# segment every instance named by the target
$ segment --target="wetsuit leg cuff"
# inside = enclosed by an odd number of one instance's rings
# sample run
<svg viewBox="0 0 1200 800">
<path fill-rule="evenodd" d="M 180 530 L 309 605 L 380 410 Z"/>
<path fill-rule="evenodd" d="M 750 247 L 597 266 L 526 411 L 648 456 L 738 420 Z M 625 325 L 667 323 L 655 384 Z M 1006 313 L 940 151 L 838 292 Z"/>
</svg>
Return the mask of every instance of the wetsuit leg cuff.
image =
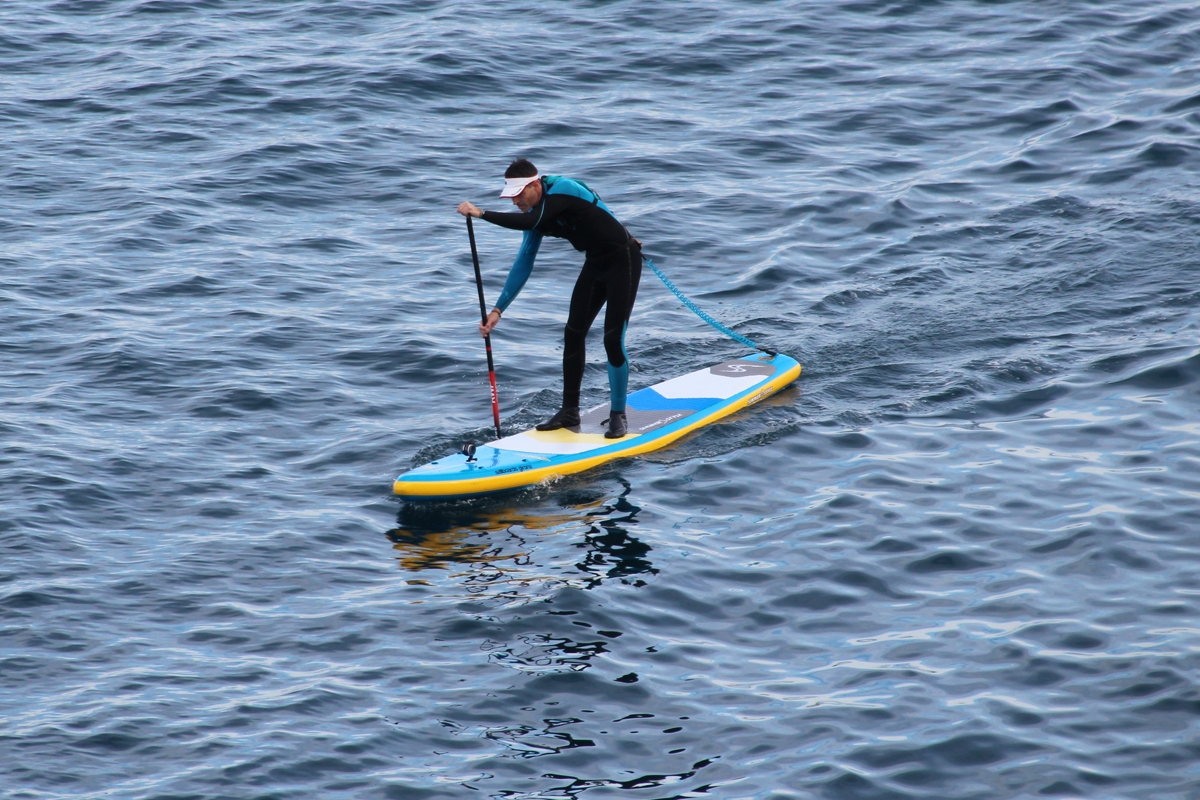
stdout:
<svg viewBox="0 0 1200 800">
<path fill-rule="evenodd" d="M 614 412 L 624 412 L 626 408 L 626 402 L 629 368 L 629 363 L 628 359 L 619 367 L 615 367 L 611 364 L 607 364 L 610 389 L 610 410 Z"/>
</svg>

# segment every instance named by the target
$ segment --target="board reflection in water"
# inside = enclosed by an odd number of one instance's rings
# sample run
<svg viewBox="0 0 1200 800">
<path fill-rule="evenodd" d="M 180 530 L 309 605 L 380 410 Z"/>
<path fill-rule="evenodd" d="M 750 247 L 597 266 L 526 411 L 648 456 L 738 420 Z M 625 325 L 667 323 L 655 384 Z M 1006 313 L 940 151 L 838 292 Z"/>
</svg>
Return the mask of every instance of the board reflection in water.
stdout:
<svg viewBox="0 0 1200 800">
<path fill-rule="evenodd" d="M 658 572 L 649 559 L 652 547 L 639 536 L 637 514 L 641 510 L 628 499 L 633 486 L 618 476 L 622 489 L 616 497 L 596 489 L 594 480 L 542 488 L 513 498 L 433 504 L 404 503 L 398 514 L 396 527 L 385 532 L 399 555 L 399 568 L 415 574 L 408 583 L 466 590 L 470 594 L 524 602 L 530 593 L 562 586 L 590 589 L 611 578 L 639 587 Z"/>
</svg>

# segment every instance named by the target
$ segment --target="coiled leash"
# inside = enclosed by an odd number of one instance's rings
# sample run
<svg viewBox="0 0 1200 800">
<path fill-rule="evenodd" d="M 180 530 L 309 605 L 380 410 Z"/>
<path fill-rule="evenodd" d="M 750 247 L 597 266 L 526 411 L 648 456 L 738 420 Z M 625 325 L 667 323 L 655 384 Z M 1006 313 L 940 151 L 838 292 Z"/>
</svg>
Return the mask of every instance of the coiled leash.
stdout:
<svg viewBox="0 0 1200 800">
<path fill-rule="evenodd" d="M 727 336 L 747 346 L 765 353 L 774 358 L 778 352 L 759 345 L 752 340 L 734 331 L 718 322 L 695 304 L 679 290 L 667 276 L 656 266 L 652 260 L 643 254 L 642 257 L 644 261 L 669 290 L 690 310 L 710 325 Z"/>
</svg>

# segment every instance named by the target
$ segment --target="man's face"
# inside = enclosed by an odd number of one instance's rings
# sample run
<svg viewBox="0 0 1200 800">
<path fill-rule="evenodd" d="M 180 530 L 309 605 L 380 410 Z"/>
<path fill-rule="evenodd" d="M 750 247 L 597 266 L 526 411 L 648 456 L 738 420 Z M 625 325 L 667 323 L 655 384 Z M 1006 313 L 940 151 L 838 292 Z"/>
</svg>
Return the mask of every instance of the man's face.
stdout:
<svg viewBox="0 0 1200 800">
<path fill-rule="evenodd" d="M 543 192 L 542 185 L 540 180 L 535 180 L 529 184 L 517 195 L 512 198 L 513 203 L 523 212 L 527 212 L 541 200 Z"/>
</svg>

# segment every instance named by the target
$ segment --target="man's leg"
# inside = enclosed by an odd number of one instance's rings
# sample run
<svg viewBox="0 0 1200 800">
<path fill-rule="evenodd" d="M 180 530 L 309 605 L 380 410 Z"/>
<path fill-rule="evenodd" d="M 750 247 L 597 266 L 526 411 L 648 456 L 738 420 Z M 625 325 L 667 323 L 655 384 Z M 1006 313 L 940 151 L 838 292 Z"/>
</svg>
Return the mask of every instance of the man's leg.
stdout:
<svg viewBox="0 0 1200 800">
<path fill-rule="evenodd" d="M 562 408 L 548 421 L 537 426 L 538 430 L 551 430 L 579 425 L 580 392 L 586 357 L 585 346 L 587 333 L 606 299 L 605 284 L 585 265 L 576 282 L 572 295 L 564 335 Z"/>
<path fill-rule="evenodd" d="M 626 433 L 626 419 L 625 415 L 629 368 L 628 354 L 623 342 L 640 281 L 641 267 L 640 247 L 632 242 L 625 254 L 624 263 L 614 265 L 607 286 L 608 291 L 604 339 L 607 358 L 610 393 L 610 415 L 609 430 L 605 435 L 610 438 L 619 438 Z"/>
</svg>

